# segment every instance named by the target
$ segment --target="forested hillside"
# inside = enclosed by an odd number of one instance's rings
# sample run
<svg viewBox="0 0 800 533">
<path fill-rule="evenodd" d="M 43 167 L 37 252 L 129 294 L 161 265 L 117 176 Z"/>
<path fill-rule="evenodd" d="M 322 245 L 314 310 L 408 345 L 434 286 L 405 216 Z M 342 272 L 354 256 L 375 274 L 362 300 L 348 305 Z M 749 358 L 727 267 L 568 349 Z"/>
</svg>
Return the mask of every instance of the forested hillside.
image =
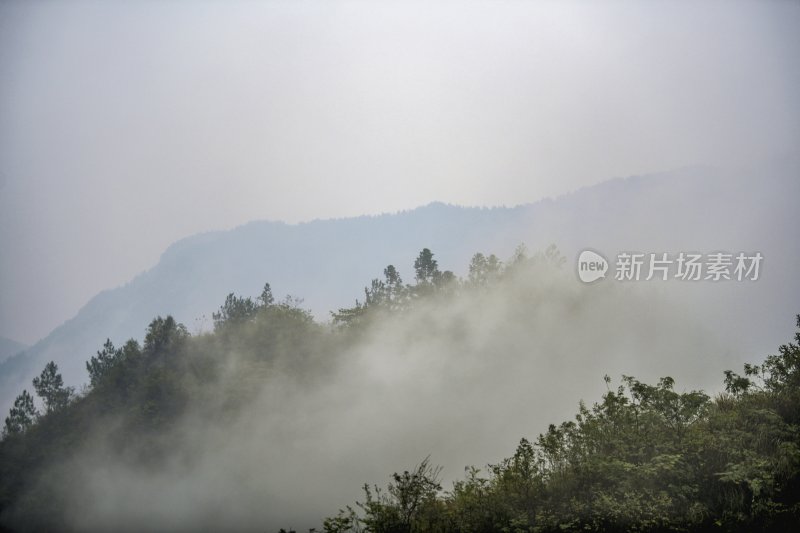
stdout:
<svg viewBox="0 0 800 533">
<path fill-rule="evenodd" d="M 794 267 L 800 260 L 800 247 L 785 229 L 794 226 L 793 203 L 800 193 L 800 162 L 796 157 L 765 162 L 743 170 L 697 168 L 610 180 L 563 196 L 515 207 L 477 208 L 435 203 L 400 213 L 289 224 L 259 220 L 227 231 L 217 231 L 188 237 L 170 246 L 155 266 L 123 286 L 98 293 L 78 314 L 24 352 L 0 363 L 0 407 L 7 410 L 18 392 L 51 360 L 57 362 L 66 384 L 78 387 L 85 382 L 84 360 L 109 337 L 119 344 L 132 336 L 140 340 L 145 325 L 153 316 L 170 314 L 194 333 L 213 328 L 210 314 L 229 292 L 256 296 L 267 279 L 280 294 L 297 294 L 319 322 L 327 319 L 329 311 L 348 304 L 363 284 L 391 262 L 406 274 L 411 267 L 409 262 L 424 245 L 435 251 L 438 260 L 459 275 L 466 278 L 469 260 L 476 250 L 489 250 L 506 260 L 521 241 L 536 250 L 555 242 L 570 262 L 586 247 L 612 255 L 625 249 L 647 252 L 709 251 L 760 251 L 765 257 L 764 274 L 756 285 L 696 284 L 683 291 L 671 287 L 667 294 L 690 313 L 695 313 L 707 327 L 730 340 L 727 349 L 729 365 L 743 361 L 752 353 L 764 353 L 786 332 L 782 322 L 795 311 L 783 295 L 800 293 L 800 281 Z M 707 386 L 716 380 L 717 365 L 709 365 L 710 372 L 698 374 L 698 385 Z"/>
<path fill-rule="evenodd" d="M 552 425 L 533 442 L 523 438 L 513 455 L 483 470 L 468 466 L 464 478 L 445 491 L 441 482 L 441 469 L 425 458 L 415 468 L 394 474 L 386 489 L 365 484 L 363 499 L 324 521 L 325 532 L 369 531 L 373 532 L 614 531 L 793 531 L 800 523 L 800 314 L 794 343 L 785 344 L 759 364 L 744 366 L 744 375 L 725 370 L 724 391 L 713 398 L 701 391 L 677 392 L 673 378 L 665 377 L 654 384 L 645 384 L 630 376 L 623 376 L 621 385 L 610 389 L 589 408 L 582 401 L 573 420 Z"/>
<path fill-rule="evenodd" d="M 727 371 L 719 394 L 681 390 L 669 376 L 650 384 L 625 375 L 617 388 L 606 377 L 602 400 L 588 408 L 582 402 L 575 420 L 545 428 L 542 417 L 554 418 L 594 391 L 585 389 L 588 375 L 603 385 L 603 372 L 675 369 L 720 362 L 698 356 L 713 348 L 670 308 L 613 285 L 584 286 L 576 283 L 555 246 L 531 255 L 521 248 L 506 262 L 491 254 L 474 254 L 463 279 L 442 268 L 427 247 L 414 259 L 411 284 L 392 264 L 367 285 L 354 306 L 333 311 L 331 324 L 319 324 L 296 298 L 275 299 L 268 283 L 257 298 L 230 294 L 213 317 L 213 331 L 193 336 L 170 316 L 152 319 L 141 344 L 133 339 L 116 346 L 110 339 L 86 363 L 89 385 L 79 391 L 65 385 L 56 364 L 50 362 L 17 400 L 6 419 L 0 449 L 0 521 L 11 530 L 277 530 L 281 525 L 323 528 L 327 531 L 687 531 L 716 527 L 727 531 L 780 530 L 800 517 L 800 347 L 789 343 L 760 365 L 747 365 L 743 376 Z M 376 465 L 386 471 L 416 456 L 420 466 L 395 476 L 385 491 L 374 487 Z M 513 447 L 511 437 L 541 432 L 538 439 L 522 440 L 511 458 L 495 460 L 496 449 Z M 488 469 L 468 467 L 465 479 L 451 473 L 468 462 L 490 461 Z M 357 480 L 370 481 L 360 502 L 344 507 L 358 490 Z M 455 484 L 447 488 L 437 460 L 447 464 Z M 580 333 L 587 316 L 597 329 Z M 325 520 L 340 505 L 344 511 Z"/>
</svg>

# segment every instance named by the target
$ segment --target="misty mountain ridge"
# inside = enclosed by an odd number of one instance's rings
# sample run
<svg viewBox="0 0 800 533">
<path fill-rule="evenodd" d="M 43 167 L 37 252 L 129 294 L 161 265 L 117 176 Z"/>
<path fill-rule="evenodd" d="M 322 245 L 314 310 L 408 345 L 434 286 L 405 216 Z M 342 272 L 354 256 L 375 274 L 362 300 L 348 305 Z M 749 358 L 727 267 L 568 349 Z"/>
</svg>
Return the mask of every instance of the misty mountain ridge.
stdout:
<svg viewBox="0 0 800 533">
<path fill-rule="evenodd" d="M 0 361 L 2 361 L 25 350 L 28 346 L 26 345 L 5 337 L 0 337 Z"/>
<path fill-rule="evenodd" d="M 572 269 L 578 252 L 585 247 L 600 250 L 609 258 L 622 249 L 649 252 L 703 251 L 761 251 L 765 258 L 763 278 L 753 284 L 713 283 L 646 285 L 674 300 L 683 313 L 703 315 L 710 329 L 722 328 L 720 335 L 737 335 L 747 323 L 749 335 L 736 345 L 739 351 L 729 354 L 732 366 L 753 353 L 762 353 L 790 331 L 794 300 L 785 295 L 800 295 L 800 286 L 793 267 L 800 263 L 800 251 L 790 232 L 793 226 L 792 201 L 800 191 L 797 160 L 789 158 L 756 168 L 728 171 L 706 168 L 691 168 L 659 174 L 615 179 L 562 196 L 516 207 L 466 208 L 437 202 L 398 213 L 287 224 L 282 222 L 257 221 L 229 230 L 204 233 L 180 240 L 167 249 L 156 266 L 118 288 L 100 292 L 79 313 L 29 349 L 0 364 L 2 400 L 5 406 L 49 360 L 56 360 L 68 384 L 77 385 L 86 381 L 85 361 L 99 349 L 107 337 L 120 344 L 127 338 L 141 338 L 144 327 L 154 316 L 171 314 L 195 333 L 209 329 L 210 316 L 230 292 L 256 296 L 265 282 L 270 282 L 276 295 L 289 294 L 302 299 L 318 320 L 326 320 L 330 312 L 363 298 L 363 287 L 393 263 L 407 282 L 414 276 L 410 261 L 424 246 L 433 250 L 440 266 L 464 277 L 470 257 L 479 250 L 507 259 L 521 242 L 534 252 L 554 242 L 568 259 L 565 268 Z"/>
<path fill-rule="evenodd" d="M 0 448 L 0 524 L 21 531 L 276 531 L 285 524 L 307 531 L 322 524 L 326 533 L 355 533 L 363 522 L 372 531 L 495 531 L 536 525 L 524 531 L 608 531 L 610 527 L 588 528 L 585 524 L 658 524 L 658 531 L 705 531 L 715 523 L 727 531 L 784 530 L 796 519 L 800 468 L 796 462 L 800 347 L 782 345 L 779 357 L 768 357 L 753 382 L 726 371 L 725 393 L 712 397 L 667 377 L 671 372 L 721 378 L 727 339 L 711 337 L 703 324 L 652 291 L 631 290 L 619 284 L 579 285 L 555 249 L 526 257 L 520 254 L 502 268 L 472 260 L 469 280 L 460 284 L 433 265 L 426 249 L 415 260 L 416 283 L 399 285 L 392 273 L 370 287 L 368 304 L 338 312 L 331 329 L 292 304 L 277 302 L 266 288 L 258 299 L 229 297 L 214 316 L 214 333 L 192 336 L 171 317 L 151 320 L 143 344 L 131 341 L 119 348 L 108 343 L 91 363 L 91 387 L 76 396 L 63 388 L 51 363 L 35 388 L 45 411 L 40 415 L 25 394 L 6 422 Z M 413 505 L 416 481 L 408 472 L 393 475 L 386 499 L 373 486 L 391 469 L 416 464 L 431 456 L 442 469 L 425 470 L 424 504 Z M 599 398 L 599 404 L 578 403 L 578 415 L 556 427 L 552 421 L 569 417 L 578 398 Z M 625 375 L 619 388 L 612 387 L 610 375 Z M 334 522 L 323 517 L 343 508 Z M 519 441 L 514 457 L 502 460 Z M 766 476 L 776 480 L 761 491 Z"/>
</svg>

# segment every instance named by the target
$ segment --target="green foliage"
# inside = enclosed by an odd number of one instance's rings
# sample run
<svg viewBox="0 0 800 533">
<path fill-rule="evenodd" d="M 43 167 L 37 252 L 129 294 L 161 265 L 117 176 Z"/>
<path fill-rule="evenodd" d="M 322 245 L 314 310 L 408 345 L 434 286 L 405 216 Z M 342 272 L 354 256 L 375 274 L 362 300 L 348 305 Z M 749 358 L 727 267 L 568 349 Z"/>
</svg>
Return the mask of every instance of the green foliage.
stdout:
<svg viewBox="0 0 800 533">
<path fill-rule="evenodd" d="M 326 525 L 334 531 L 333 525 L 344 531 L 341 527 L 378 533 L 407 533 L 438 530 L 444 525 L 441 504 L 437 497 L 441 489 L 440 480 L 441 468 L 432 466 L 427 457 L 411 471 L 393 474 L 392 481 L 385 492 L 378 487 L 364 486 L 365 502 L 357 504 L 364 513 L 362 518 L 350 508 L 346 514 L 341 513 Z"/>
<path fill-rule="evenodd" d="M 64 386 L 63 379 L 55 363 L 51 361 L 45 367 L 40 376 L 33 379 L 33 386 L 38 396 L 43 400 L 47 414 L 60 410 L 66 407 L 72 395 L 72 389 Z"/>
<path fill-rule="evenodd" d="M 259 305 L 250 298 L 237 297 L 232 293 L 228 294 L 224 303 L 220 308 L 218 312 L 213 313 L 212 315 L 216 331 L 225 325 L 238 324 L 247 321 L 253 318 L 258 310 Z M 272 299 L 271 290 L 266 296 L 268 299 Z"/>
<path fill-rule="evenodd" d="M 424 248 L 414 262 L 414 267 L 416 275 L 416 279 L 419 284 L 429 284 L 435 282 L 441 274 L 439 270 L 437 261 L 433 257 L 434 255 L 429 248 Z"/>
<path fill-rule="evenodd" d="M 367 311 L 367 304 L 363 304 L 356 300 L 355 302 L 355 306 L 350 308 L 341 308 L 336 312 L 331 312 L 332 321 L 334 325 L 349 327 L 360 324 Z"/>
<path fill-rule="evenodd" d="M 184 325 L 176 322 L 172 316 L 167 316 L 165 319 L 159 316 L 151 322 L 147 329 L 144 344 L 144 350 L 145 354 L 153 355 L 161 352 L 165 352 L 173 351 L 184 342 L 189 335 L 187 330 Z"/>
<path fill-rule="evenodd" d="M 97 355 L 92 357 L 86 364 L 91 386 L 96 386 L 101 379 L 105 376 L 116 363 L 123 350 L 117 350 L 109 338 L 102 347 L 102 350 L 97 351 Z"/>
<path fill-rule="evenodd" d="M 3 437 L 22 434 L 32 426 L 39 415 L 35 407 L 33 397 L 24 389 L 22 393 L 17 397 L 12 408 L 10 410 L 9 415 L 5 420 L 5 425 L 3 431 Z"/>
<path fill-rule="evenodd" d="M 385 283 L 388 291 L 390 295 L 395 296 L 403 292 L 403 283 L 400 274 L 394 266 L 395 265 L 389 265 L 384 269 Z"/>
<path fill-rule="evenodd" d="M 551 426 L 532 443 L 522 438 L 513 456 L 489 467 L 486 477 L 477 469 L 468 467 L 465 478 L 455 482 L 451 491 L 443 494 L 434 482 L 424 493 L 425 522 L 407 520 L 407 500 L 399 497 L 397 487 L 407 486 L 412 476 L 395 474 L 387 492 L 367 487 L 362 517 L 349 508 L 327 522 L 330 531 L 531 532 L 598 531 L 792 531 L 800 521 L 800 428 L 797 417 L 800 401 L 800 315 L 795 343 L 783 345 L 761 365 L 745 365 L 745 378 L 726 371 L 726 392 L 713 400 L 701 391 L 676 392 L 673 378 L 665 377 L 653 386 L 624 375 L 620 386 L 610 390 L 589 409 L 582 402 L 574 420 Z M 556 266 L 562 262 L 555 252 L 532 258 Z M 426 471 L 438 473 L 424 461 Z M 473 257 L 473 264 L 481 264 L 481 259 Z"/>
<path fill-rule="evenodd" d="M 480 286 L 485 286 L 499 276 L 502 272 L 502 263 L 494 254 L 490 254 L 487 258 L 483 253 L 476 253 L 472 258 L 469 267 L 468 281 L 473 285 Z"/>
<path fill-rule="evenodd" d="M 274 305 L 274 299 L 270 284 L 266 282 L 261 294 L 258 299 L 262 308 L 268 307 Z"/>
<path fill-rule="evenodd" d="M 470 466 L 449 492 L 441 489 L 441 469 L 424 460 L 412 470 L 394 474 L 386 488 L 364 486 L 364 500 L 323 521 L 324 532 L 423 532 L 706 531 L 785 531 L 800 523 L 800 315 L 796 337 L 758 365 L 745 365 L 743 375 L 725 371 L 724 392 L 712 398 L 701 391 L 676 391 L 674 379 L 666 377 L 651 385 L 626 375 L 615 388 L 607 377 L 608 391 L 591 407 L 580 402 L 575 419 L 551 425 L 534 440 L 522 439 L 511 456 L 482 470 Z M 424 248 L 415 261 L 416 285 L 405 285 L 393 264 L 365 288 L 364 301 L 333 314 L 334 329 L 319 324 L 290 296 L 277 304 L 267 283 L 258 299 L 229 295 L 214 317 L 214 333 L 192 337 L 172 316 L 154 318 L 147 327 L 143 345 L 131 339 L 118 349 L 109 339 L 87 363 L 91 388 L 77 397 L 65 386 L 53 361 L 33 383 L 44 404 L 45 416 L 37 414 L 33 397 L 23 390 L 6 419 L 0 449 L 0 523 L 29 530 L 54 530 L 61 526 L 64 512 L 48 484 L 40 482 L 53 464 L 68 463 L 89 433 L 101 432 L 120 456 L 134 459 L 138 468 L 162 468 L 174 447 L 191 445 L 169 431 L 191 405 L 210 423 L 224 424 L 263 389 L 264 378 L 277 368 L 309 387 L 320 386 L 335 374 L 337 355 L 348 349 L 352 333 L 369 330 L 374 318 L 409 312 L 426 300 L 445 307 L 458 291 L 487 291 L 532 269 L 559 269 L 565 260 L 555 247 L 529 256 L 522 246 L 505 265 L 492 255 L 475 254 L 470 262 L 468 279 L 462 283 L 451 271 L 440 272 L 432 252 Z"/>
<path fill-rule="evenodd" d="M 336 516 L 325 518 L 323 522 L 323 533 L 346 533 L 348 532 L 359 533 L 365 530 L 361 526 L 361 521 L 356 511 L 351 507 L 347 505 L 346 509 L 340 510 Z"/>
<path fill-rule="evenodd" d="M 332 321 L 335 326 L 350 327 L 364 324 L 369 310 L 382 310 L 398 311 L 406 307 L 409 302 L 409 297 L 411 293 L 411 287 L 405 286 L 397 269 L 392 265 L 388 265 L 384 270 L 384 280 L 376 279 L 372 280 L 369 287 L 364 288 L 365 297 L 363 303 L 357 299 L 353 308 L 341 308 L 335 312 L 331 312 Z"/>
</svg>

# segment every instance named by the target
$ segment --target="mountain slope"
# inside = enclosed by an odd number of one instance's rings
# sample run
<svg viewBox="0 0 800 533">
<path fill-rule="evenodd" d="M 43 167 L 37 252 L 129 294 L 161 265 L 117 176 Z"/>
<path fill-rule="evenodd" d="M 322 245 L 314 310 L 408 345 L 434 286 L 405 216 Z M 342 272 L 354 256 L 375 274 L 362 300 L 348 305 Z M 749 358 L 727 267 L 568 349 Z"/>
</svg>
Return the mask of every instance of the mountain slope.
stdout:
<svg viewBox="0 0 800 533">
<path fill-rule="evenodd" d="M 691 169 L 655 175 L 612 180 L 559 198 L 511 208 L 465 208 L 436 203 L 402 213 L 334 220 L 320 220 L 293 225 L 276 222 L 254 222 L 232 230 L 192 236 L 169 247 L 155 267 L 124 286 L 98 294 L 79 313 L 34 346 L 0 365 L 0 403 L 5 406 L 51 358 L 58 363 L 68 384 L 77 385 L 86 381 L 84 363 L 108 336 L 119 345 L 129 337 L 141 338 L 145 325 L 156 315 L 172 314 L 193 332 L 209 326 L 207 319 L 230 292 L 256 296 L 265 282 L 270 282 L 276 295 L 289 294 L 302 298 L 317 317 L 325 319 L 328 312 L 363 297 L 363 286 L 393 263 L 408 282 L 413 277 L 412 260 L 423 246 L 433 249 L 440 266 L 464 276 L 470 256 L 478 250 L 509 257 L 516 246 L 523 242 L 534 251 L 556 242 L 572 269 L 577 252 L 587 247 L 603 251 L 610 259 L 619 251 L 666 252 L 689 251 L 760 251 L 765 257 L 763 277 L 755 283 L 701 283 L 652 287 L 673 299 L 680 312 L 704 316 L 711 327 L 737 338 L 736 351 L 728 354 L 733 366 L 750 354 L 764 352 L 792 330 L 790 320 L 800 292 L 796 271 L 800 256 L 793 215 L 793 201 L 800 191 L 799 166 L 794 158 L 733 172 L 714 169 Z"/>
<path fill-rule="evenodd" d="M 27 346 L 14 340 L 3 337 L 0 337 L 0 362 L 10 357 L 23 351 Z"/>
</svg>

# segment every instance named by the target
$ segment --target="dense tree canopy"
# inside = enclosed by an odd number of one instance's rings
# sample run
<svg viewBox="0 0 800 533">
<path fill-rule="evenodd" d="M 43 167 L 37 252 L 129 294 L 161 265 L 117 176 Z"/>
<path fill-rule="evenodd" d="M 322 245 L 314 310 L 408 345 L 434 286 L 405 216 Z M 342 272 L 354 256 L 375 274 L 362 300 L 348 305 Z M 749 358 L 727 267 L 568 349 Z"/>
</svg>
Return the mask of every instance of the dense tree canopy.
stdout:
<svg viewBox="0 0 800 533">
<path fill-rule="evenodd" d="M 42 399 L 44 403 L 46 413 L 50 413 L 65 408 L 69 402 L 72 390 L 64 386 L 63 379 L 55 363 L 51 361 L 45 367 L 40 375 L 33 379 L 33 386 L 36 392 Z"/>
<path fill-rule="evenodd" d="M 38 412 L 35 407 L 33 397 L 25 390 L 16 398 L 13 406 L 10 410 L 9 415 L 5 420 L 5 424 L 3 432 L 3 437 L 21 434 L 31 427 L 38 416 Z"/>
<path fill-rule="evenodd" d="M 582 404 L 574 420 L 551 426 L 534 443 L 522 438 L 513 456 L 485 470 L 468 469 L 466 477 L 444 493 L 437 484 L 437 471 L 424 462 L 416 474 L 425 479 L 417 484 L 429 488 L 419 503 L 426 512 L 404 513 L 405 502 L 394 496 L 401 476 L 395 474 L 385 497 L 378 489 L 365 487 L 365 501 L 326 520 L 325 531 L 415 532 L 568 531 L 791 531 L 800 521 L 800 324 L 798 314 L 796 342 L 783 345 L 761 365 L 745 365 L 745 377 L 725 371 L 726 392 L 713 399 L 700 391 L 675 392 L 673 380 L 667 376 L 652 386 L 625 375 L 620 386 L 610 390 L 591 409 Z"/>
<path fill-rule="evenodd" d="M 606 377 L 607 392 L 591 406 L 580 403 L 574 419 L 550 426 L 537 439 L 521 439 L 513 454 L 499 463 L 467 470 L 465 476 L 450 487 L 442 486 L 441 469 L 426 458 L 414 468 L 393 475 L 387 489 L 364 485 L 364 498 L 324 521 L 324 531 L 416 532 L 683 531 L 783 531 L 800 521 L 800 330 L 794 339 L 758 365 L 745 365 L 743 374 L 724 372 L 724 392 L 712 397 L 702 391 L 680 391 L 670 376 L 650 385 L 625 375 L 617 387 Z M 89 433 L 102 432 L 122 457 L 133 458 L 141 468 L 158 468 L 174 446 L 186 445 L 166 431 L 190 408 L 208 424 L 224 424 L 240 405 L 251 400 L 261 382 L 278 368 L 306 387 L 321 386 L 340 353 L 379 319 L 413 313 L 422 300 L 445 305 L 461 290 L 483 295 L 498 283 L 528 267 L 560 268 L 565 260 L 553 246 L 529 257 L 522 246 L 505 264 L 492 254 L 474 254 L 465 280 L 439 268 L 432 251 L 424 248 L 414 262 L 416 285 L 404 284 L 399 270 L 390 264 L 364 288 L 364 300 L 332 314 L 332 324 L 318 324 L 294 297 L 276 303 L 268 283 L 257 299 L 229 294 L 214 317 L 214 332 L 193 336 L 171 316 L 154 318 L 146 329 L 143 345 L 132 339 L 117 348 L 110 339 L 86 363 L 90 385 L 77 394 L 65 385 L 53 361 L 32 382 L 42 410 L 37 409 L 35 398 L 23 390 L 8 414 L 0 444 L 0 520 L 5 527 L 22 530 L 59 530 L 65 511 L 47 478 L 48 467 L 69 462 Z"/>
</svg>

